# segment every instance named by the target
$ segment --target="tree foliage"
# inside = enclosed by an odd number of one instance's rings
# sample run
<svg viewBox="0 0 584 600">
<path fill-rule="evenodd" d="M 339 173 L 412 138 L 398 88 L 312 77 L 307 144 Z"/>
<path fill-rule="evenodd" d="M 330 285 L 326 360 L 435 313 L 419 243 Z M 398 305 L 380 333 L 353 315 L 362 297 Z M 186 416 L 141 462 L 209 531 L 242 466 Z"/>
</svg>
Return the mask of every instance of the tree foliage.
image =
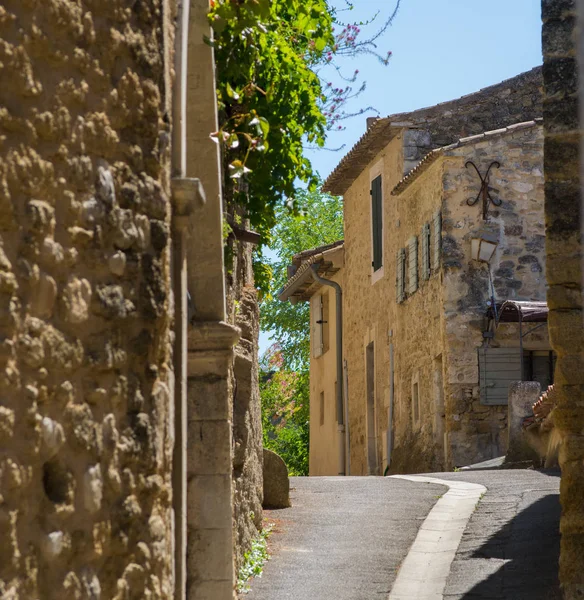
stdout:
<svg viewBox="0 0 584 600">
<path fill-rule="evenodd" d="M 309 457 L 309 379 L 307 371 L 299 372 L 291 371 L 284 366 L 281 351 L 278 345 L 274 345 L 263 358 L 261 366 L 260 390 L 262 401 L 263 446 L 279 454 L 287 465 L 290 475 L 300 476 L 308 475 Z"/>
<path fill-rule="evenodd" d="M 338 56 L 372 54 L 386 64 L 389 56 L 378 54 L 376 43 L 391 21 L 395 13 L 390 16 L 373 36 L 363 40 L 359 23 L 341 23 L 342 11 L 333 8 L 329 0 L 213 0 L 209 16 L 214 35 L 220 129 L 214 135 L 221 145 L 227 173 L 224 183 L 225 198 L 243 208 L 252 225 L 268 242 L 270 229 L 276 224 L 276 207 L 286 204 L 293 209 L 298 208 L 296 188 L 299 181 L 312 191 L 316 188 L 317 178 L 310 162 L 304 155 L 304 145 L 324 146 L 327 130 L 349 115 L 343 112 L 344 104 L 362 89 L 352 92 L 358 71 L 346 78 L 334 61 Z M 323 78 L 327 68 L 333 68 L 347 85 L 335 85 Z M 351 11 L 353 5 L 346 1 L 346 9 Z"/>
<path fill-rule="evenodd" d="M 292 213 L 284 207 L 276 207 L 277 223 L 273 231 L 273 243 L 272 248 L 278 258 L 269 263 L 273 275 L 268 292 L 264 297 L 261 304 L 261 325 L 264 330 L 270 330 L 272 338 L 280 347 L 286 368 L 301 371 L 308 371 L 310 346 L 309 333 L 309 303 L 300 303 L 293 305 L 289 302 L 278 301 L 278 293 L 287 281 L 287 268 L 292 262 L 293 256 L 302 251 L 338 241 L 343 238 L 343 210 L 340 198 L 317 192 L 299 191 L 300 202 L 304 208 L 300 215 Z"/>
</svg>

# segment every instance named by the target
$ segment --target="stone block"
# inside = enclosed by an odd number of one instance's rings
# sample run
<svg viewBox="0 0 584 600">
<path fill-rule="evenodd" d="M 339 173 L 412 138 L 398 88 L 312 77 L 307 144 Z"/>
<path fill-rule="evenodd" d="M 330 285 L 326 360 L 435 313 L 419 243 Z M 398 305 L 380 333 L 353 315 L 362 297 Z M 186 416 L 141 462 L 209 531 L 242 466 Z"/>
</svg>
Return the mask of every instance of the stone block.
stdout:
<svg viewBox="0 0 584 600">
<path fill-rule="evenodd" d="M 523 429 L 523 425 L 524 419 L 533 415 L 532 405 L 537 401 L 540 394 L 540 386 L 539 382 L 520 381 L 512 383 L 509 387 L 508 416 L 508 448 L 506 456 L 506 462 L 534 461 L 538 465 L 540 460 L 536 451 L 529 445 Z"/>
<path fill-rule="evenodd" d="M 225 379 L 217 376 L 208 376 L 206 377 L 189 377 L 187 381 L 187 412 L 189 421 L 214 420 L 227 420 L 229 417 L 229 400 L 228 396 L 227 383 Z"/>
<path fill-rule="evenodd" d="M 263 504 L 264 508 L 285 508 L 290 506 L 288 469 L 280 456 L 269 450 L 263 449 Z"/>
<path fill-rule="evenodd" d="M 202 475 L 192 476 L 189 480 L 187 490 L 187 521 L 190 526 L 195 528 L 218 529 L 228 527 L 232 519 L 232 508 L 231 504 L 232 494 L 232 476 L 228 475 Z"/>
<path fill-rule="evenodd" d="M 221 529 L 196 529 L 189 526 L 187 530 L 187 570 L 190 578 L 200 582 L 231 581 L 233 576 L 233 536 L 231 522 L 228 527 Z"/>
<path fill-rule="evenodd" d="M 546 183 L 552 180 L 568 181 L 579 179 L 579 136 L 572 134 L 558 134 L 548 136 L 547 135 L 544 144 L 545 168 Z"/>
<path fill-rule="evenodd" d="M 546 132 L 555 134 L 570 133 L 579 130 L 578 96 L 574 94 L 566 97 L 558 97 L 545 99 L 543 103 L 543 112 Z"/>
<path fill-rule="evenodd" d="M 205 581 L 201 582 L 197 581 L 190 581 L 188 584 L 188 591 L 187 596 L 189 600 L 232 600 L 234 597 L 234 586 L 232 580 L 225 580 L 223 581 Z"/>
<path fill-rule="evenodd" d="M 195 475 L 223 475 L 231 473 L 232 454 L 231 443 L 231 424 L 227 421 L 189 421 L 187 432 L 187 465 L 188 477 Z"/>
<path fill-rule="evenodd" d="M 546 22 L 550 19 L 558 19 L 576 15 L 576 9 L 575 0 L 542 0 L 541 6 L 542 14 L 542 18 L 544 21 L 544 29 L 548 26 Z M 544 48 L 544 55 L 546 51 L 546 48 Z"/>
</svg>

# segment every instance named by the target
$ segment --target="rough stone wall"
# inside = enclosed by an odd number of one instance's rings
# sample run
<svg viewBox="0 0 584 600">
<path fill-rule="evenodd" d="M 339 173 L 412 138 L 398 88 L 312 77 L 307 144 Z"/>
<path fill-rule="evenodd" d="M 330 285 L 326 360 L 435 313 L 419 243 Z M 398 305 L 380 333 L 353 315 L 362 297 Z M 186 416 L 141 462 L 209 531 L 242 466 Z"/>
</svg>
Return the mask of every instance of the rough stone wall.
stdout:
<svg viewBox="0 0 584 600">
<path fill-rule="evenodd" d="M 161 0 L 146 0 L 131 7 L 123 0 L 5 0 L 0 7 L 0 310 L 0 597 L 28 599 L 171 598 L 171 437 L 170 419 L 172 366 L 169 351 L 169 193 L 167 148 L 169 75 L 163 58 L 169 39 Z"/>
<path fill-rule="evenodd" d="M 462 465 L 503 455 L 506 449 L 507 406 L 485 406 L 480 404 L 480 393 L 477 348 L 483 345 L 484 315 L 489 293 L 488 269 L 471 260 L 471 237 L 482 229 L 494 233 L 499 241 L 491 266 L 496 300 L 546 300 L 543 207 L 543 128 L 537 125 L 507 133 L 485 137 L 469 145 L 446 152 L 442 212 L 442 259 L 444 294 L 444 329 L 446 404 L 448 444 L 451 452 L 449 462 L 453 465 Z M 503 201 L 500 207 L 490 205 L 486 223 L 482 219 L 480 202 L 470 208 L 466 203 L 467 198 L 474 198 L 480 189 L 480 181 L 474 169 L 463 166 L 467 160 L 472 160 L 483 174 L 492 161 L 499 161 L 501 167 L 492 169 L 490 182 L 492 196 Z M 501 323 L 490 346 L 515 347 L 519 346 L 517 325 Z M 550 349 L 545 327 L 524 338 L 524 347 L 529 350 Z"/>
<path fill-rule="evenodd" d="M 233 261 L 228 273 L 227 310 L 230 321 L 241 329 L 241 338 L 235 349 L 235 358 L 233 372 L 233 392 L 232 412 L 233 436 L 234 529 L 236 570 L 241 566 L 244 553 L 250 549 L 252 540 L 256 537 L 262 526 L 263 474 L 263 449 L 259 384 L 258 342 L 259 330 L 259 310 L 257 294 L 254 285 L 252 262 L 252 244 L 230 240 L 233 251 Z"/>
<path fill-rule="evenodd" d="M 399 249 L 407 247 L 409 239 L 415 235 L 420 240 L 424 223 L 430 223 L 434 214 L 440 207 L 442 193 L 443 165 L 437 162 L 402 195 L 390 197 L 389 228 L 385 237 L 390 259 L 389 290 L 389 324 L 392 334 L 389 341 L 394 347 L 394 384 L 395 388 L 394 415 L 394 446 L 391 458 L 391 472 L 434 471 L 443 469 L 444 445 L 442 414 L 439 398 L 443 392 L 436 392 L 436 368 L 442 369 L 443 342 L 442 335 L 443 320 L 442 311 L 443 297 L 442 280 L 440 270 L 433 271 L 426 282 L 420 275 L 417 290 L 401 304 L 396 304 L 396 257 Z M 417 382 L 420 405 L 419 420 L 413 419 L 413 384 Z M 389 381 L 389 368 L 383 367 L 382 380 Z M 421 241 L 417 251 L 421 262 Z M 438 380 L 445 380 L 441 373 Z"/>
<path fill-rule="evenodd" d="M 560 464 L 562 469 L 561 499 L 562 503 L 560 577 L 566 600 L 581 598 L 584 594 L 584 512 L 582 502 L 584 495 L 584 448 L 582 434 L 584 426 L 584 340 L 582 286 L 582 257 L 580 159 L 581 124 L 578 113 L 578 73 L 577 40 L 582 54 L 581 35 L 576 28 L 577 4 L 574 0 L 542 0 L 544 69 L 545 191 L 546 243 L 550 340 L 558 356 L 555 373 L 558 396 L 558 406 L 554 414 L 554 421 L 561 434 Z"/>
<path fill-rule="evenodd" d="M 394 472 L 431 470 L 470 463 L 502 454 L 506 444 L 506 407 L 481 406 L 477 349 L 483 345 L 484 318 L 489 292 L 488 271 L 472 262 L 470 237 L 481 228 L 489 228 L 499 236 L 499 247 L 491 265 L 497 299 L 545 299 L 543 208 L 543 133 L 539 124 L 487 137 L 446 152 L 397 196 L 389 195 L 401 175 L 403 138 L 396 137 L 359 178 L 345 197 L 345 266 L 344 270 L 345 326 L 345 356 L 348 362 L 351 453 L 351 474 L 368 473 L 368 437 L 372 437 L 367 425 L 365 347 L 374 342 L 375 364 L 375 446 L 377 473 L 387 464 L 386 440 L 390 399 L 390 343 L 394 349 L 394 437 L 390 468 Z M 422 228 L 438 209 L 442 209 L 442 260 L 439 272 L 433 272 L 427 282 L 421 276 L 421 241 L 418 246 L 419 278 L 418 289 L 402 303 L 396 303 L 397 252 L 415 235 L 420 240 Z M 380 172 L 383 176 L 383 273 L 376 281 L 371 274 L 370 181 Z M 481 184 L 475 172 L 463 166 L 471 158 L 483 171 L 493 159 L 502 165 L 491 173 L 492 194 L 504 201 L 501 207 L 490 206 L 488 223 L 482 221 L 481 205 L 467 206 L 466 200 L 477 195 Z M 491 345 L 518 346 L 517 326 L 501 325 Z M 544 328 L 524 339 L 526 350 L 549 349 L 547 334 Z M 413 383 L 417 383 L 420 402 L 420 419 L 416 423 L 412 415 Z"/>
<path fill-rule="evenodd" d="M 395 296 L 395 257 L 387 250 L 388 224 L 396 223 L 389 218 L 389 209 L 392 204 L 391 191 L 402 175 L 402 138 L 396 137 L 361 174 L 344 197 L 344 220 L 345 262 L 343 272 L 344 332 L 343 343 L 348 369 L 348 403 L 350 434 L 351 475 L 366 475 L 368 471 L 367 449 L 366 382 L 365 354 L 367 345 L 373 341 L 377 373 L 375 388 L 377 464 L 382 465 L 383 439 L 382 432 L 387 429 L 387 408 L 389 396 L 389 345 L 388 332 L 391 327 L 388 308 Z M 372 285 L 371 220 L 370 171 L 374 166 L 377 170 L 372 173 L 382 173 L 384 230 L 383 268 L 385 275 Z"/>
<path fill-rule="evenodd" d="M 324 189 L 340 195 L 344 194 L 354 183 L 361 172 L 389 142 L 394 133 L 391 128 L 391 123 L 407 123 L 427 132 L 412 143 L 405 143 L 409 150 L 404 158 L 406 167 L 411 166 L 431 149 L 451 144 L 461 138 L 505 127 L 516 123 L 535 119 L 542 116 L 542 67 L 536 68 L 494 85 L 456 99 L 407 113 L 396 114 L 377 120 L 343 159 L 325 182 Z"/>
</svg>

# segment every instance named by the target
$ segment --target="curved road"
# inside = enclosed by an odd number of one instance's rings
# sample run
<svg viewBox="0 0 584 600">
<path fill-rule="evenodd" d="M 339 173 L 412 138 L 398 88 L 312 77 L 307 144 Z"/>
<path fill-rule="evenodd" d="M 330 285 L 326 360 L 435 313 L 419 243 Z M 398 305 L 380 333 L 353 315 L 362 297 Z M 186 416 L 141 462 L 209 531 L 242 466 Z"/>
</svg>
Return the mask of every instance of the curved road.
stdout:
<svg viewBox="0 0 584 600">
<path fill-rule="evenodd" d="M 420 525 L 437 500 L 447 490 L 444 486 L 378 477 L 314 477 L 316 478 L 291 478 L 291 508 L 277 511 L 266 511 L 268 520 L 277 524 L 269 540 L 271 559 L 265 565 L 263 576 L 252 581 L 250 593 L 242 597 L 248 600 L 386 600 L 399 568 L 417 534 Z"/>
</svg>

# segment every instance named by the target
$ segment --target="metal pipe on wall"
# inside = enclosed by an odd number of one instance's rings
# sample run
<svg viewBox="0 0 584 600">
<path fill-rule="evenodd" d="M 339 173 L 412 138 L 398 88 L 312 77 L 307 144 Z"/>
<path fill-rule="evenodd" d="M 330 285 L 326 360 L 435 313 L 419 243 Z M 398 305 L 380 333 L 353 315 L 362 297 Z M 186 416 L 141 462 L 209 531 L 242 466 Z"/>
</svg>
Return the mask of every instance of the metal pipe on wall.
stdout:
<svg viewBox="0 0 584 600">
<path fill-rule="evenodd" d="M 187 423 L 186 414 L 187 390 L 186 386 L 187 372 L 187 301 L 186 222 L 183 215 L 188 199 L 181 195 L 182 187 L 176 183 L 184 180 L 186 173 L 186 114 L 187 58 L 190 5 L 189 0 L 178 2 L 175 41 L 175 74 L 172 97 L 171 167 L 172 181 L 172 225 L 173 229 L 172 268 L 171 274 L 175 313 L 174 382 L 174 438 L 172 483 L 173 487 L 174 561 L 175 599 L 182 600 L 186 597 L 187 514 Z"/>
<path fill-rule="evenodd" d="M 331 287 L 335 289 L 336 303 L 336 373 L 337 377 L 336 396 L 336 413 L 338 429 L 338 453 L 339 475 L 345 475 L 345 436 L 343 390 L 343 358 L 342 354 L 343 342 L 342 290 L 341 286 L 336 282 L 321 277 L 318 273 L 319 265 L 312 265 L 311 269 L 314 280 L 323 285 Z"/>
</svg>

